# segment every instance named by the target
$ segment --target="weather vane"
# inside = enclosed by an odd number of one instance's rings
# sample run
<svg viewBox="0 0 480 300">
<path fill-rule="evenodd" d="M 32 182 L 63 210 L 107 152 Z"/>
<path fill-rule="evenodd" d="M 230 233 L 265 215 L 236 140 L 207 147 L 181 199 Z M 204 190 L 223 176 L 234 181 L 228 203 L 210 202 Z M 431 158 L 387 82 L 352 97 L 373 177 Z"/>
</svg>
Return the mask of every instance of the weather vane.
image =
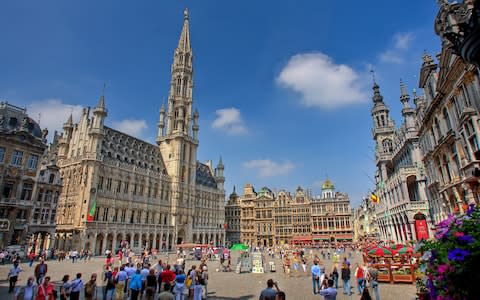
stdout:
<svg viewBox="0 0 480 300">
<path fill-rule="evenodd" d="M 375 70 L 374 72 L 373 67 L 370 71 L 370 72 L 372 75 L 372 79 L 374 84 L 376 84 L 375 74 Z"/>
</svg>

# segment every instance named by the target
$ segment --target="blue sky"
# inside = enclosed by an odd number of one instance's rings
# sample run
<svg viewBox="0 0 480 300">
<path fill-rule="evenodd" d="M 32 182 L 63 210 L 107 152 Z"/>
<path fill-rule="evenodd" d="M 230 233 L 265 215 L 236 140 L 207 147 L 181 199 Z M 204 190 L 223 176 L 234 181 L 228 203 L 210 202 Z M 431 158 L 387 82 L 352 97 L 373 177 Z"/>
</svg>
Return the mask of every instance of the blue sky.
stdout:
<svg viewBox="0 0 480 300">
<path fill-rule="evenodd" d="M 34 119 L 40 118 L 41 126 L 52 130 L 60 128 L 71 110 L 76 115 L 82 106 L 92 106 L 96 104 L 105 82 L 107 86 L 105 94 L 109 113 L 106 124 L 149 141 L 154 141 L 159 108 L 168 91 L 173 52 L 177 44 L 183 20 L 183 8 L 189 7 L 191 36 L 194 55 L 194 105 L 200 112 L 200 145 L 198 158 L 202 160 L 224 158 L 227 197 L 235 184 L 238 192 L 247 181 L 258 189 L 265 185 L 277 190 L 283 188 L 293 191 L 299 185 L 319 194 L 321 182 L 328 176 L 336 185 L 337 189 L 349 193 L 354 207 L 373 185 L 370 178 L 374 172 L 370 109 L 372 80 L 369 71 L 373 66 L 382 92 L 396 122 L 400 125 L 399 79 L 403 79 L 409 90 L 417 87 L 421 57 L 424 51 L 435 54 L 440 50 L 440 40 L 432 31 L 437 8 L 436 1 L 208 1 L 5 1 L 0 4 L 0 99 L 25 107 Z"/>
</svg>

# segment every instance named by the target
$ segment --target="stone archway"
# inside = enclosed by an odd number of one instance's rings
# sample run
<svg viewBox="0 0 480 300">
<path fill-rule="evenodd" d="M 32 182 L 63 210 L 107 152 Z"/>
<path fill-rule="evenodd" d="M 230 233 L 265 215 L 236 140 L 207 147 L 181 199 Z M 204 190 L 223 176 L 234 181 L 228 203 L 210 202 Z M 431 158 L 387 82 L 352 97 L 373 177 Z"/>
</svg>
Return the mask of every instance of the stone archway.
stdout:
<svg viewBox="0 0 480 300">
<path fill-rule="evenodd" d="M 123 239 L 123 235 L 120 233 L 118 233 L 116 239 L 116 243 L 114 251 L 117 251 L 118 248 L 121 248 L 121 244 Z"/>
<path fill-rule="evenodd" d="M 104 237 L 101 233 L 97 235 L 95 245 L 95 254 L 98 255 L 102 255 L 103 244 L 104 242 Z"/>
<path fill-rule="evenodd" d="M 181 229 L 177 232 L 177 239 L 176 244 L 180 244 L 185 241 L 185 231 L 183 228 Z"/>
<path fill-rule="evenodd" d="M 133 248 L 138 248 L 139 246 L 139 241 L 140 237 L 138 233 L 135 233 L 133 239 Z M 132 248 L 132 245 L 131 246 Z"/>
<path fill-rule="evenodd" d="M 109 250 L 113 251 L 116 249 L 113 249 L 114 245 L 113 244 L 113 235 L 114 234 L 110 233 L 107 235 L 106 242 L 106 249 Z"/>
<path fill-rule="evenodd" d="M 153 246 L 158 250 L 162 249 L 160 248 L 161 246 L 161 241 L 160 236 L 158 233 L 156 236 L 156 244 Z"/>
<path fill-rule="evenodd" d="M 148 249 L 151 249 L 155 247 L 154 242 L 154 235 L 152 232 L 149 236 L 148 241 L 148 246 L 147 244 Z"/>
<path fill-rule="evenodd" d="M 132 245 L 132 238 L 130 233 L 127 233 L 125 237 L 125 241 L 127 242 L 129 247 L 133 246 Z"/>
<path fill-rule="evenodd" d="M 195 234 L 193 234 L 192 242 L 195 243 L 199 243 L 196 232 Z"/>
<path fill-rule="evenodd" d="M 146 248 L 147 244 L 147 236 L 146 234 L 142 234 L 141 237 L 141 242 L 140 247 L 142 250 Z"/>
</svg>

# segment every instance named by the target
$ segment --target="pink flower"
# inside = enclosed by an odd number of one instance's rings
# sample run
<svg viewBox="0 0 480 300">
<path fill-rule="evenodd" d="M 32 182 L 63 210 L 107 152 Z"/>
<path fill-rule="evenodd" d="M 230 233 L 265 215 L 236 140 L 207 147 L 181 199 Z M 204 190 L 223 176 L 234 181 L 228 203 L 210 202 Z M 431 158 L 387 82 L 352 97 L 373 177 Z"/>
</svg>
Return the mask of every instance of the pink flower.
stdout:
<svg viewBox="0 0 480 300">
<path fill-rule="evenodd" d="M 442 264 L 438 266 L 438 273 L 440 274 L 444 274 L 447 270 L 448 266 L 446 264 Z"/>
<path fill-rule="evenodd" d="M 462 232 L 455 232 L 454 235 L 456 237 L 463 237 L 464 235 L 464 233 Z"/>
</svg>

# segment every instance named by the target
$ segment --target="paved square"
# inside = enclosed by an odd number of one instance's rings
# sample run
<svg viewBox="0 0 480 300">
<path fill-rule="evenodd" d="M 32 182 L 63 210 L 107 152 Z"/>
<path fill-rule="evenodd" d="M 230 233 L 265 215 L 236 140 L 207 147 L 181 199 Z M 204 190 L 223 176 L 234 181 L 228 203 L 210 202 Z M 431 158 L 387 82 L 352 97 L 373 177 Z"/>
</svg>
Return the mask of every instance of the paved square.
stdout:
<svg viewBox="0 0 480 300">
<path fill-rule="evenodd" d="M 219 265 L 219 261 L 210 261 L 207 263 L 209 268 L 209 283 L 208 287 L 209 299 L 258 299 L 260 293 L 266 286 L 266 281 L 270 278 L 278 282 L 279 288 L 285 292 L 288 299 L 296 299 L 300 300 L 315 299 L 323 299 L 323 297 L 312 294 L 312 286 L 310 274 L 304 275 L 303 272 L 297 274 L 293 273 L 289 278 L 283 273 L 280 260 L 275 258 L 277 268 L 277 272 L 273 273 L 256 274 L 246 273 L 238 274 L 234 272 L 216 272 L 215 270 Z M 58 285 L 63 275 L 68 274 L 72 276 L 78 272 L 82 273 L 84 281 L 89 279 L 91 273 L 102 274 L 102 265 L 104 262 L 104 258 L 97 257 L 87 262 L 77 262 L 73 264 L 69 261 L 58 262 L 56 261 L 46 261 L 49 267 L 48 275 L 52 277 L 53 282 Z M 415 284 L 388 284 L 380 283 L 380 293 L 382 300 L 397 299 L 415 299 Z M 13 299 L 13 296 L 8 294 L 8 282 L 6 279 L 11 264 L 0 266 L 0 299 Z M 24 284 L 28 276 L 33 275 L 34 267 L 30 268 L 25 262 L 20 265 L 25 271 L 21 274 L 18 284 Z M 356 293 L 351 296 L 344 296 L 341 286 L 338 291 L 338 295 L 337 299 L 359 299 L 360 297 Z M 187 268 L 194 264 L 198 265 L 199 261 L 187 260 L 186 265 Z M 326 260 L 326 270 L 328 274 L 331 269 L 332 265 L 331 261 Z M 360 255 L 354 255 L 352 262 L 352 267 L 360 259 Z M 172 263 L 175 259 L 175 254 L 168 255 L 169 262 Z M 352 291 L 356 292 L 356 284 L 351 279 Z M 232 261 L 236 261 L 238 254 L 234 253 Z M 167 256 L 162 255 L 159 258 L 166 260 Z M 99 285 L 104 283 L 98 282 Z"/>
</svg>

